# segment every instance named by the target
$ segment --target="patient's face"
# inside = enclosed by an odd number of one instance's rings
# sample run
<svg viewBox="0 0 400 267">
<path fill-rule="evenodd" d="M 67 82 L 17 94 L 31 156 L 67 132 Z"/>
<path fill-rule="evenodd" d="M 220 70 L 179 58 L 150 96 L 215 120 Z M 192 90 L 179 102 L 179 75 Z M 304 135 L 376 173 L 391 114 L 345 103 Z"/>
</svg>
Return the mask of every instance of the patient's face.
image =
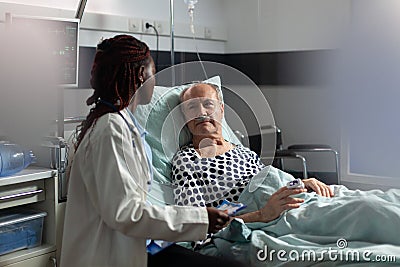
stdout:
<svg viewBox="0 0 400 267">
<path fill-rule="evenodd" d="M 189 129 L 192 134 L 196 136 L 201 135 L 208 136 L 211 134 L 218 135 L 222 135 L 222 130 L 221 123 L 223 116 L 223 105 L 219 99 L 216 90 L 212 86 L 204 84 L 200 84 L 187 90 L 183 97 L 182 109 Z"/>
</svg>

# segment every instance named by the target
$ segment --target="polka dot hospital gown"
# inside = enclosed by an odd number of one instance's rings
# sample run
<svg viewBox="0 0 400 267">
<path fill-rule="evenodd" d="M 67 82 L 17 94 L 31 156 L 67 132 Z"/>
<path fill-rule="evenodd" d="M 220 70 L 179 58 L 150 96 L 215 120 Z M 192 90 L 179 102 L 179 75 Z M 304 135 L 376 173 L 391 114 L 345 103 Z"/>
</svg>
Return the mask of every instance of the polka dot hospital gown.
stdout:
<svg viewBox="0 0 400 267">
<path fill-rule="evenodd" d="M 176 205 L 193 206 L 201 206 L 216 207 L 225 199 L 234 202 L 238 200 L 239 196 L 254 175 L 258 173 L 265 165 L 260 160 L 257 154 L 245 147 L 238 145 L 223 154 L 210 158 L 201 158 L 196 151 L 192 144 L 182 148 L 174 157 L 172 163 L 172 176 L 174 187 L 174 197 Z"/>
</svg>

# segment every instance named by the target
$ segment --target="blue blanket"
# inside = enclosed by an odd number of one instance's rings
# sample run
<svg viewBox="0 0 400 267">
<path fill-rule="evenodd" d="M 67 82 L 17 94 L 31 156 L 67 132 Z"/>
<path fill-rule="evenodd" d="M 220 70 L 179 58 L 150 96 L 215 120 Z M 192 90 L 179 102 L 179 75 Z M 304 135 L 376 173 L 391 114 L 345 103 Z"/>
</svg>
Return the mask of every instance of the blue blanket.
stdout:
<svg viewBox="0 0 400 267">
<path fill-rule="evenodd" d="M 349 190 L 343 186 L 335 186 L 335 197 L 331 198 L 322 197 L 314 193 L 303 193 L 296 196 L 306 199 L 300 208 L 284 212 L 276 220 L 266 223 L 245 223 L 236 219 L 225 229 L 214 235 L 212 243 L 201 249 L 201 253 L 235 258 L 244 262 L 251 266 L 327 266 L 350 265 L 380 266 L 385 265 L 400 266 L 400 236 L 398 232 L 400 225 L 400 190 L 393 189 L 386 192 L 378 190 L 367 191 Z M 248 206 L 243 212 L 248 212 L 260 209 L 274 192 L 294 178 L 290 175 L 275 168 L 266 168 L 253 178 L 247 188 L 238 200 Z"/>
</svg>

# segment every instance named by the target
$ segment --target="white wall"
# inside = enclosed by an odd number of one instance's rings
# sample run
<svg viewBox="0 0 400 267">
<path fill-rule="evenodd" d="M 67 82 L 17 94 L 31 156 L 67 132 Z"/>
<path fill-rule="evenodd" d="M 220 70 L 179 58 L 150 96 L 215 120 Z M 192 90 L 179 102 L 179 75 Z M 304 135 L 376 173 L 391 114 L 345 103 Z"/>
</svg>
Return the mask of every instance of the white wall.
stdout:
<svg viewBox="0 0 400 267">
<path fill-rule="evenodd" d="M 101 38 L 109 38 L 124 31 L 128 26 L 124 24 L 128 17 L 161 21 L 168 22 L 169 26 L 170 14 L 170 0 L 121 0 L 117 1 L 99 0 L 88 0 L 83 17 L 80 34 L 80 46 L 95 47 Z M 4 16 L 5 12 L 10 12 L 14 14 L 25 15 L 51 17 L 61 17 L 74 18 L 80 0 L 65 0 L 61 1 L 45 0 L 12 0 L 0 2 L 0 21 L 4 20 Z M 187 7 L 183 0 L 174 0 L 174 16 L 176 28 L 175 47 L 175 51 L 180 51 L 214 53 L 224 53 L 225 49 L 225 41 L 217 40 L 208 40 L 200 38 L 195 41 L 190 37 L 179 37 L 180 32 L 184 32 L 181 36 L 186 35 L 189 30 L 189 18 L 187 12 Z M 195 25 L 205 26 L 223 33 L 226 26 L 225 22 L 220 15 L 223 11 L 222 1 L 218 0 L 202 0 L 195 6 Z M 73 117 L 86 115 L 90 109 L 83 103 L 92 93 L 92 89 L 81 89 L 79 90 L 65 90 L 65 117 Z M 98 24 L 106 27 L 117 28 L 121 26 L 121 31 L 105 31 L 100 28 L 98 30 L 86 29 L 89 23 L 86 20 L 89 15 L 97 13 L 106 15 Z M 156 35 L 140 34 L 133 33 L 134 36 L 146 42 L 152 50 L 156 50 Z M 160 38 L 160 50 L 169 51 L 171 50 L 169 32 L 163 34 Z M 196 28 L 196 37 L 201 36 L 203 28 Z M 216 31 L 211 33 L 215 35 Z M 72 128 L 67 126 L 68 130 Z"/>
<path fill-rule="evenodd" d="M 88 0 L 86 5 L 85 12 L 93 12 L 113 15 L 139 17 L 152 19 L 169 20 L 169 0 L 120 0 L 116 1 L 98 0 Z M 210 26 L 221 23 L 220 15 L 223 7 L 221 1 L 215 0 L 200 0 L 195 9 L 196 21 L 201 24 Z M 66 9 L 75 11 L 78 8 L 79 0 L 65 0 L 61 1 L 43 0 L 9 0 L 7 1 L 0 1 L 6 3 L 14 3 L 27 5 L 61 9 Z M 183 0 L 174 0 L 175 10 L 175 18 L 176 22 L 187 22 L 186 10 L 187 6 L 185 5 Z"/>
<path fill-rule="evenodd" d="M 136 0 L 126 0 L 112 1 L 98 0 L 92 1 L 88 0 L 86 6 L 85 13 L 97 13 L 108 15 L 111 22 L 118 21 L 119 17 L 134 18 L 144 18 L 152 21 L 157 20 L 169 23 L 170 17 L 169 6 L 170 0 L 148 0 L 144 1 Z M 22 15 L 53 16 L 68 16 L 73 19 L 80 0 L 50 1 L 52 0 L 16 0 L 12 1 L 0 1 L 0 14 L 6 12 L 18 13 Z M 180 31 L 189 36 L 184 38 L 177 36 L 175 39 L 175 51 L 195 51 L 213 53 L 224 53 L 225 47 L 225 42 L 217 40 L 198 40 L 198 42 L 194 42 L 189 34 L 189 18 L 187 12 L 187 7 L 183 0 L 174 0 L 175 30 L 178 36 Z M 203 0 L 198 3 L 195 8 L 195 24 L 202 27 L 196 29 L 196 38 L 204 36 L 204 27 L 208 27 L 214 30 L 212 39 L 218 34 L 224 38 L 226 25 L 220 14 L 223 13 L 223 9 L 222 0 Z M 81 45 L 86 46 L 95 46 L 101 37 L 111 37 L 117 33 L 115 32 L 81 30 Z M 143 40 L 148 43 L 151 49 L 156 49 L 156 39 L 154 35 L 138 34 L 133 34 L 138 38 Z M 167 36 L 160 37 L 160 50 L 166 51 L 170 50 L 170 38 Z M 83 15 L 82 26 L 85 27 L 85 14 Z M 169 30 L 164 34 L 169 36 Z"/>
<path fill-rule="evenodd" d="M 224 12 L 225 18 L 228 24 L 228 40 L 226 48 L 226 53 L 251 52 L 290 51 L 335 48 L 339 46 L 340 37 L 348 26 L 350 15 L 351 0 L 303 0 L 299 1 L 287 0 L 252 0 L 248 1 L 236 0 L 223 0 L 225 4 L 226 12 Z"/>
</svg>

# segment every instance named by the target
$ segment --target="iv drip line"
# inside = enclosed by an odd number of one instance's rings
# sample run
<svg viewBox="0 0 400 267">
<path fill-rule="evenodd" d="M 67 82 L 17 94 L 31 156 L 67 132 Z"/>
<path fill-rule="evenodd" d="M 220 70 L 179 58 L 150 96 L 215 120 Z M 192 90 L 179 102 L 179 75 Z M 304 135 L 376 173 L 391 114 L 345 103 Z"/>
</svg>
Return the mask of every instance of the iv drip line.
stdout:
<svg viewBox="0 0 400 267">
<path fill-rule="evenodd" d="M 205 68 L 200 56 L 195 35 L 194 18 L 194 12 L 195 4 L 199 1 L 197 0 L 184 0 L 184 1 L 188 6 L 188 10 L 190 21 L 190 28 L 195 45 L 196 53 L 197 56 L 201 66 L 206 80 L 208 77 Z"/>
</svg>

